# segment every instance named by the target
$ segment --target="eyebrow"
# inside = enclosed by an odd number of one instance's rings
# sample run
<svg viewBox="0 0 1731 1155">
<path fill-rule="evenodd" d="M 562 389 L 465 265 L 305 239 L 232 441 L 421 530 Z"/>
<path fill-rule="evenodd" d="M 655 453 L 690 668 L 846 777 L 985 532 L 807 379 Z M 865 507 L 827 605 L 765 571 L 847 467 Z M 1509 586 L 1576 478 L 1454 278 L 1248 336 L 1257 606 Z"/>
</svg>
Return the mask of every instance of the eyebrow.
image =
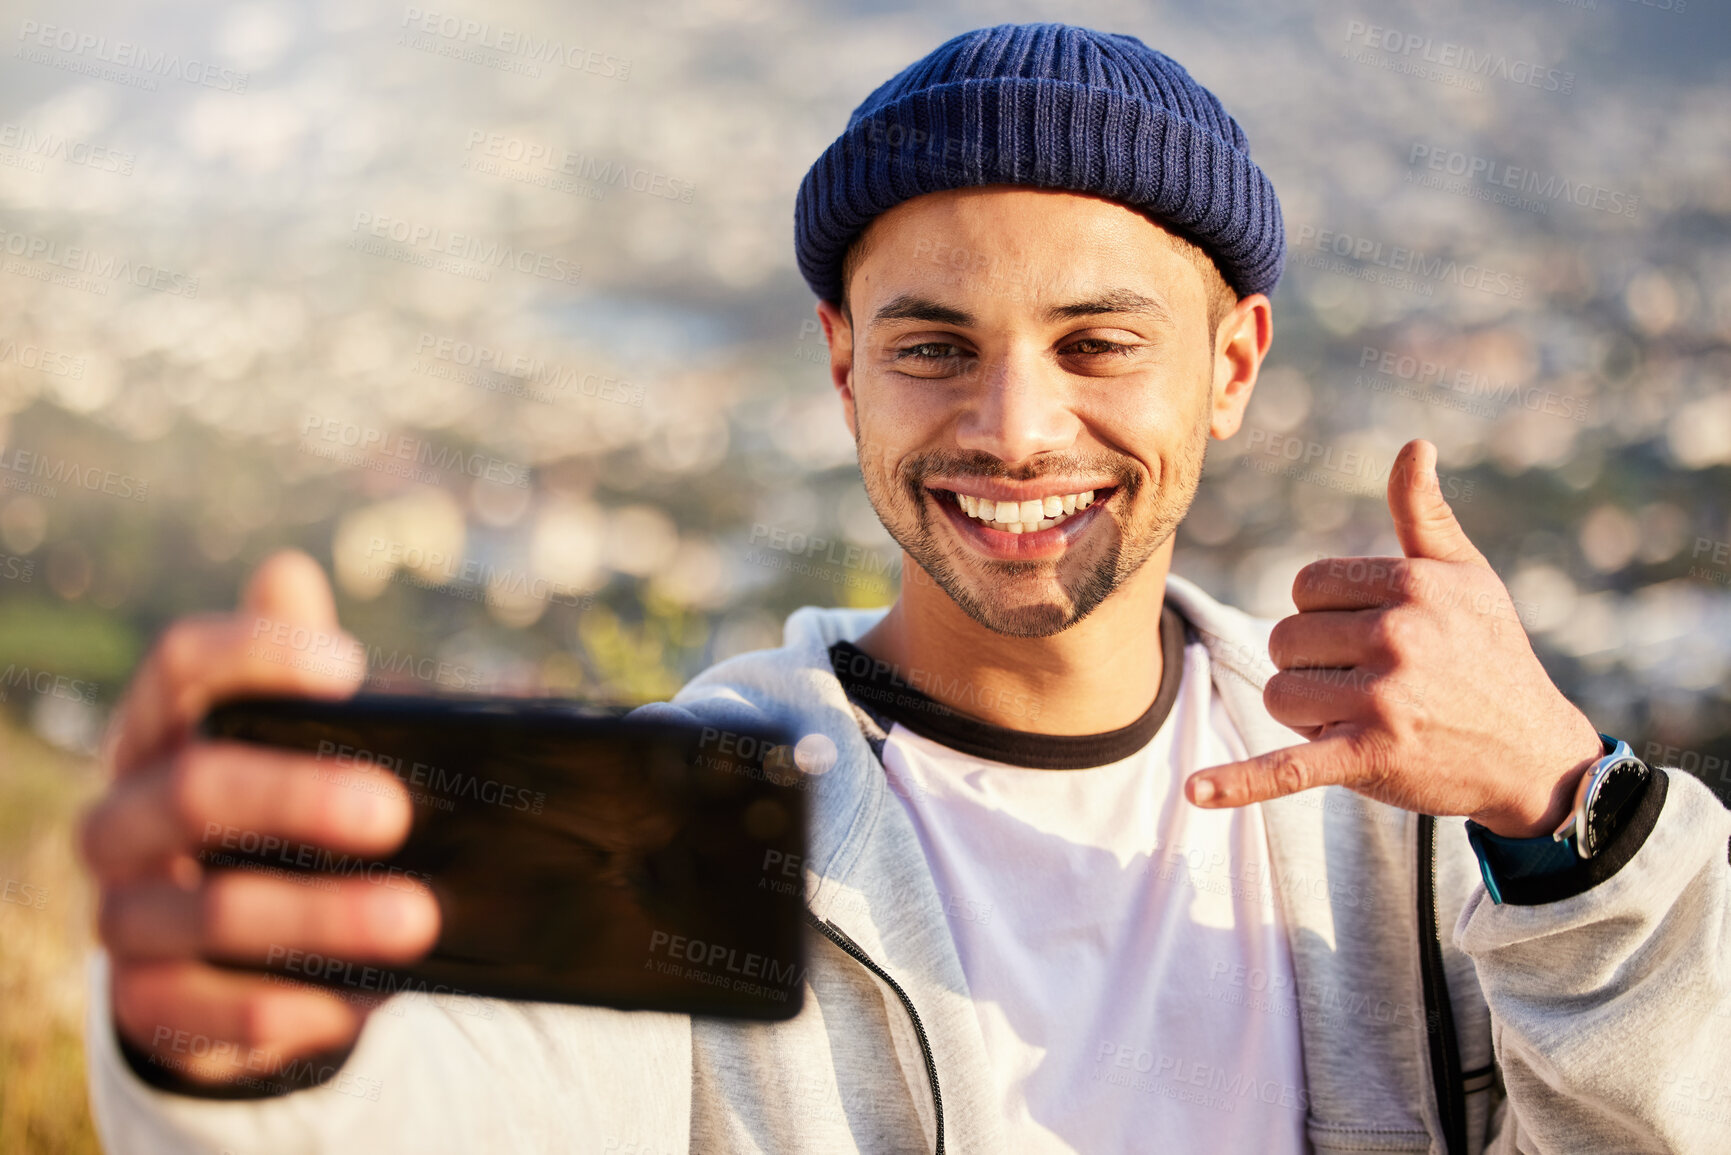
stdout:
<svg viewBox="0 0 1731 1155">
<path fill-rule="evenodd" d="M 1094 316 L 1117 314 L 1143 315 L 1169 325 L 1174 323 L 1171 311 L 1158 299 L 1127 289 L 1115 289 L 1087 299 L 1048 308 L 1044 318 L 1052 323 Z M 914 320 L 966 328 L 976 325 L 975 316 L 965 311 L 916 294 L 900 294 L 873 313 L 872 324 L 898 320 Z"/>
<path fill-rule="evenodd" d="M 895 320 L 916 320 L 959 327 L 973 327 L 977 320 L 965 311 L 913 294 L 901 294 L 887 303 L 873 314 L 872 324 Z"/>
<path fill-rule="evenodd" d="M 1146 316 L 1169 325 L 1175 323 L 1170 309 L 1158 299 L 1128 289 L 1115 289 L 1085 300 L 1053 307 L 1047 310 L 1046 318 L 1053 322 L 1110 314 L 1134 314 Z"/>
</svg>

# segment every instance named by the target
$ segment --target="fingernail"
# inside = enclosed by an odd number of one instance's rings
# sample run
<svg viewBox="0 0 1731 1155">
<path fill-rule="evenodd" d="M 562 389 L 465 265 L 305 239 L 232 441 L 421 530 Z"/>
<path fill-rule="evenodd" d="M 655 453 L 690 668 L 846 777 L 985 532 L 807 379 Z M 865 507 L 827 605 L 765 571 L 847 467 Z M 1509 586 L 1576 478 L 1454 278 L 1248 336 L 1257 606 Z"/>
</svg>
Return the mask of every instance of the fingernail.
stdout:
<svg viewBox="0 0 1731 1155">
<path fill-rule="evenodd" d="M 1193 799 L 1196 804 L 1206 804 L 1216 796 L 1217 789 L 1213 781 L 1205 778 L 1195 780 L 1192 790 Z"/>
</svg>

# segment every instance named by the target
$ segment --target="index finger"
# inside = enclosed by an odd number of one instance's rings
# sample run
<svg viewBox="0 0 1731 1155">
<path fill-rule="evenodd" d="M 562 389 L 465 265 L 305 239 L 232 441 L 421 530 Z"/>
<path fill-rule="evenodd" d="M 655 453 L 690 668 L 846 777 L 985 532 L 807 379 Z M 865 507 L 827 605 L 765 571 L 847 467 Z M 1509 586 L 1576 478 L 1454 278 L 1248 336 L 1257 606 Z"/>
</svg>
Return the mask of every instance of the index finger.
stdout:
<svg viewBox="0 0 1731 1155">
<path fill-rule="evenodd" d="M 1336 735 L 1291 746 L 1238 762 L 1213 767 L 1193 774 L 1185 783 L 1185 793 L 1194 804 L 1210 809 L 1236 807 L 1280 797 L 1324 785 L 1351 785 L 1358 778 L 1358 760 L 1355 746 L 1347 735 Z"/>
<path fill-rule="evenodd" d="M 392 772 L 375 766 L 353 766 L 335 776 L 311 754 L 234 742 L 194 742 L 179 750 L 173 759 L 133 773 L 115 785 L 85 816 L 80 839 L 83 854 L 97 878 L 105 884 L 148 874 L 175 855 L 204 855 L 229 847 L 234 838 L 273 841 L 286 854 L 306 846 L 381 857 L 398 849 L 413 823 L 409 791 Z"/>
<path fill-rule="evenodd" d="M 1295 575 L 1292 592 L 1295 607 L 1302 612 L 1321 610 L 1354 610 L 1383 607 L 1403 599 L 1410 591 L 1413 574 L 1411 564 L 1407 559 L 1388 557 L 1359 557 L 1355 558 L 1325 558 L 1305 566 Z"/>
<path fill-rule="evenodd" d="M 143 663 L 119 706 L 109 740 L 107 762 L 121 775 L 164 755 L 185 741 L 194 725 L 215 701 L 245 694 L 282 693 L 337 699 L 352 694 L 364 678 L 364 650 L 337 626 L 334 599 L 317 563 L 299 551 L 284 551 L 264 561 L 248 583 L 240 614 L 187 617 L 168 627 Z"/>
</svg>

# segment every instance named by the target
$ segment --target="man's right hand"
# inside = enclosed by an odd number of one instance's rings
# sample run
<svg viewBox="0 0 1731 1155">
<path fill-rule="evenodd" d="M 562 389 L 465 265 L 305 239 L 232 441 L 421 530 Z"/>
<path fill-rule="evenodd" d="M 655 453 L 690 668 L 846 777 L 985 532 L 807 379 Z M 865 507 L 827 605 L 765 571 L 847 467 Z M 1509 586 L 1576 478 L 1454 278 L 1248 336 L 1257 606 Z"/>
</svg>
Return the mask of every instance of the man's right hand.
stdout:
<svg viewBox="0 0 1731 1155">
<path fill-rule="evenodd" d="M 320 773 L 313 756 L 236 743 L 199 740 L 193 730 L 210 705 L 232 697 L 291 694 L 342 699 L 364 681 L 364 656 L 338 625 L 332 592 L 318 565 L 304 554 L 284 551 L 265 561 L 250 579 L 238 614 L 180 619 L 165 632 L 131 682 L 106 743 L 110 788 L 84 817 L 81 852 L 100 889 L 100 934 L 111 960 L 111 998 L 116 1028 L 131 1045 L 178 1080 L 208 1087 L 282 1071 L 309 1057 L 346 1054 L 358 1036 L 372 1000 L 364 990 L 348 998 L 321 989 L 212 966 L 206 957 L 261 961 L 294 949 L 360 963 L 406 963 L 424 954 L 437 939 L 440 914 L 430 892 L 397 879 L 388 887 L 357 877 L 335 880 L 330 890 L 250 870 L 211 870 L 200 860 L 249 835 L 326 848 L 338 854 L 387 856 L 403 843 L 411 823 L 411 803 L 400 781 L 385 769 L 346 766 L 340 780 Z"/>
</svg>

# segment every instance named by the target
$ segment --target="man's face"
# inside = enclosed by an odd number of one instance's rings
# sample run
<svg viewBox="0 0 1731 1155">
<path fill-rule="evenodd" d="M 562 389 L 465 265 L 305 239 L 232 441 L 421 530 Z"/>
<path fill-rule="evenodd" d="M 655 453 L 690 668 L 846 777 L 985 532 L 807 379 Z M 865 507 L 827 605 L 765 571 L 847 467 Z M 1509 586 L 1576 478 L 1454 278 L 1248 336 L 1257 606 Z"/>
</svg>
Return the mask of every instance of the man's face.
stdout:
<svg viewBox="0 0 1731 1155">
<path fill-rule="evenodd" d="M 1002 635 L 1045 636 L 1065 630 L 1101 604 L 1169 539 L 1195 494 L 1209 434 L 1235 430 L 1255 372 L 1231 405 L 1231 428 L 1221 431 L 1217 380 L 1222 363 L 1208 324 L 1204 276 L 1171 235 L 1131 209 L 1083 194 L 989 187 L 927 195 L 905 202 L 873 222 L 848 289 L 852 326 L 826 305 L 822 308 L 836 353 L 835 373 L 857 444 L 866 491 L 879 517 L 899 545 L 975 620 Z"/>
</svg>

